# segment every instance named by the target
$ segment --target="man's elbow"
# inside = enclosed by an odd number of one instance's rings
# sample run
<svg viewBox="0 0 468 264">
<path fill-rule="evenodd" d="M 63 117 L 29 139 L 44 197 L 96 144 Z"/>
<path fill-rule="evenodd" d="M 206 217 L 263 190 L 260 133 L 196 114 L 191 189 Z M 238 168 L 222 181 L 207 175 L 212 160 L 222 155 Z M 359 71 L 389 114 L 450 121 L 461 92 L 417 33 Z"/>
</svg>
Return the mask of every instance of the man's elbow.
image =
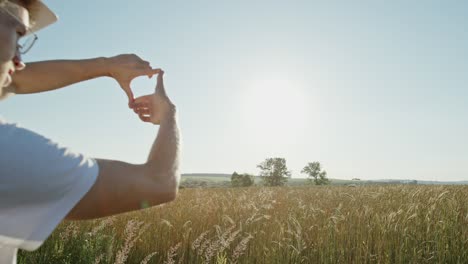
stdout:
<svg viewBox="0 0 468 264">
<path fill-rule="evenodd" d="M 177 182 L 174 182 L 170 183 L 166 186 L 165 199 L 165 203 L 171 202 L 175 200 L 177 198 L 179 185 L 177 180 Z"/>
<path fill-rule="evenodd" d="M 176 173 L 168 173 L 170 174 L 166 174 L 163 181 L 157 181 L 155 182 L 156 186 L 154 190 L 154 195 L 153 199 L 157 203 L 166 203 L 174 201 L 177 197 L 178 193 L 180 177 L 180 174 Z"/>
</svg>

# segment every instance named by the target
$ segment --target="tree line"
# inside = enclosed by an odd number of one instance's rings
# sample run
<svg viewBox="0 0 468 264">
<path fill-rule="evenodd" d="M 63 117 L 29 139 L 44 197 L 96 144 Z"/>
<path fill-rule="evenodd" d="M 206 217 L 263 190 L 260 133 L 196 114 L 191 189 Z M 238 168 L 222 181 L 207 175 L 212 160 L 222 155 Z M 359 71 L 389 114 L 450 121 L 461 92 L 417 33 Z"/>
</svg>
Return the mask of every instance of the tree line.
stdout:
<svg viewBox="0 0 468 264">
<path fill-rule="evenodd" d="M 260 176 L 264 186 L 283 186 L 291 177 L 291 171 L 287 167 L 285 158 L 275 157 L 277 158 L 268 158 L 256 166 L 260 169 Z M 327 172 L 322 169 L 320 162 L 316 161 L 310 162 L 301 170 L 301 173 L 306 174 L 309 184 L 324 185 L 330 184 L 330 180 L 327 177 Z M 234 187 L 246 187 L 254 185 L 254 176 L 249 174 L 239 174 L 235 171 L 231 177 L 231 185 Z"/>
</svg>

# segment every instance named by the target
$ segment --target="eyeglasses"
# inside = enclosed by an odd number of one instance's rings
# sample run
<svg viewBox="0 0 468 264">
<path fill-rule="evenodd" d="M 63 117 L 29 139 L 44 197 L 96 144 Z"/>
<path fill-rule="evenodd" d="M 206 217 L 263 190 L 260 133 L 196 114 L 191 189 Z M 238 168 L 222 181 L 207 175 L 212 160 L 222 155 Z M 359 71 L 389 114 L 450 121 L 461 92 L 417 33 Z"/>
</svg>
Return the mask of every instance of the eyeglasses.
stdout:
<svg viewBox="0 0 468 264">
<path fill-rule="evenodd" d="M 18 46 L 17 48 L 19 53 L 23 55 L 27 53 L 33 47 L 35 43 L 38 39 L 38 37 L 34 32 L 30 31 L 28 26 L 26 26 L 24 22 L 19 17 L 20 12 L 22 7 L 16 4 L 12 3 L 8 1 L 0 1 L 0 8 L 13 18 L 18 22 L 24 25 L 28 30 L 25 36 L 22 36 L 18 41 Z"/>
<path fill-rule="evenodd" d="M 23 55 L 27 53 L 34 45 L 37 40 L 38 40 L 38 36 L 34 33 L 29 33 L 29 34 L 20 38 L 18 42 L 18 49 L 19 53 Z"/>
</svg>

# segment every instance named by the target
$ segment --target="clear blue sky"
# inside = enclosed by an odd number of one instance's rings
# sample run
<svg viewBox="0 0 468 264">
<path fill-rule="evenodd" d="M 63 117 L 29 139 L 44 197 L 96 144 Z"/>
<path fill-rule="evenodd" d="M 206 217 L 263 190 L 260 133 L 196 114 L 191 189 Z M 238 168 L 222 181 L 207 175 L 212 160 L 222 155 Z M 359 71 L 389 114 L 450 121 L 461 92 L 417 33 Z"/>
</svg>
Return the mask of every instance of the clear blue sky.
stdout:
<svg viewBox="0 0 468 264">
<path fill-rule="evenodd" d="M 468 30 L 467 1 L 214 1 L 158 1 L 154 0 L 128 1 L 69 1 L 45 0 L 60 15 L 60 22 L 39 33 L 39 41 L 24 60 L 75 59 L 134 53 L 166 70 L 166 86 L 172 99 L 178 106 L 183 137 L 183 172 L 242 172 L 259 173 L 255 166 L 268 157 L 284 157 L 295 178 L 307 162 L 319 160 L 332 178 L 351 179 L 403 178 L 437 180 L 468 180 Z M 18 122 L 80 152 L 96 157 L 120 159 L 131 162 L 143 162 L 157 130 L 150 125 L 141 123 L 126 106 L 126 96 L 112 79 L 104 78 L 83 83 L 55 92 L 37 95 L 17 96 L 0 103 L 0 112 L 7 120 Z M 155 82 L 141 78 L 132 83 L 137 94 L 145 94 L 152 90 Z"/>
</svg>

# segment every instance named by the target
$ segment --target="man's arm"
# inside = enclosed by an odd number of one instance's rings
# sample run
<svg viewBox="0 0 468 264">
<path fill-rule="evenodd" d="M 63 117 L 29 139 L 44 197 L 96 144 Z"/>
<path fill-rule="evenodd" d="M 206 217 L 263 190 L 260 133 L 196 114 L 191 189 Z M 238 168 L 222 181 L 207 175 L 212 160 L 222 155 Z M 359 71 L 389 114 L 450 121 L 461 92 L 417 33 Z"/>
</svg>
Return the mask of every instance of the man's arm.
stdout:
<svg viewBox="0 0 468 264">
<path fill-rule="evenodd" d="M 95 59 L 77 60 L 60 60 L 44 61 L 27 63 L 27 66 L 24 70 L 15 72 L 12 85 L 16 94 L 26 94 L 44 92 L 60 88 L 83 81 L 107 75 L 107 67 L 105 58 L 93 58 Z"/>
<path fill-rule="evenodd" d="M 147 205 L 152 206 L 168 202 L 174 200 L 177 194 L 180 177 L 179 171 L 180 137 L 175 107 L 165 95 L 161 72 L 158 76 L 158 83 L 155 94 L 136 99 L 135 110 L 143 121 L 161 125 L 151 150 L 147 162 L 142 165 L 134 165 L 118 161 L 98 160 L 99 168 L 99 173 L 96 183 L 85 196 L 68 215 L 66 219 L 76 220 L 92 219 L 140 209 Z"/>
<path fill-rule="evenodd" d="M 136 77 L 141 76 L 151 76 L 158 73 L 160 69 L 152 69 L 149 62 L 145 61 L 133 54 L 126 54 L 108 58 L 98 58 L 82 60 L 61 60 L 45 61 L 28 63 L 25 69 L 15 73 L 13 77 L 13 84 L 5 91 L 21 94 L 26 94 L 44 92 L 64 87 L 76 83 L 99 77 L 107 76 L 112 77 L 116 80 L 127 95 L 129 99 L 129 104 L 133 99 L 133 95 L 130 86 L 131 81 Z"/>
</svg>

